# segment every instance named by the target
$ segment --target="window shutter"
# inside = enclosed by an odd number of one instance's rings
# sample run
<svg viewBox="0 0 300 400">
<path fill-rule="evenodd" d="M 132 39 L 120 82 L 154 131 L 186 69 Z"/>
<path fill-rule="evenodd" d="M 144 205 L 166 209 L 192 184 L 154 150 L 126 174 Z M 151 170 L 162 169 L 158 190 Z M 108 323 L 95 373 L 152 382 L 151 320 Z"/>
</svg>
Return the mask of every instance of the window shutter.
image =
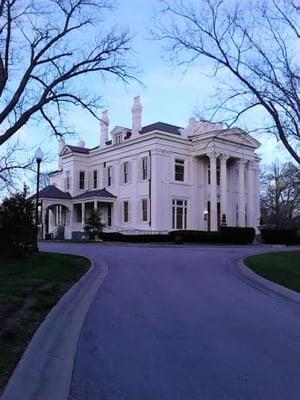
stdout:
<svg viewBox="0 0 300 400">
<path fill-rule="evenodd" d="M 108 181 L 107 173 L 107 169 L 105 166 L 102 171 L 102 184 L 103 188 L 107 187 Z"/>
<path fill-rule="evenodd" d="M 114 186 L 115 182 L 114 177 L 114 166 L 111 166 L 111 186 Z"/>
<path fill-rule="evenodd" d="M 147 179 L 150 179 L 150 157 L 147 156 Z"/>
<path fill-rule="evenodd" d="M 123 170 L 124 172 L 124 167 L 123 163 L 120 163 L 119 170 L 119 184 L 123 184 L 124 182 L 124 175 Z"/>
<path fill-rule="evenodd" d="M 131 223 L 132 221 L 132 207 L 131 203 L 132 203 L 129 199 L 128 201 L 128 223 Z"/>
<path fill-rule="evenodd" d="M 128 161 L 128 182 L 131 183 L 132 179 L 132 162 L 130 161 Z"/>
<path fill-rule="evenodd" d="M 142 160 L 144 159 L 140 158 L 138 161 L 138 180 L 141 181 L 142 179 Z"/>
<path fill-rule="evenodd" d="M 88 171 L 88 190 L 93 190 L 93 171 Z"/>
</svg>

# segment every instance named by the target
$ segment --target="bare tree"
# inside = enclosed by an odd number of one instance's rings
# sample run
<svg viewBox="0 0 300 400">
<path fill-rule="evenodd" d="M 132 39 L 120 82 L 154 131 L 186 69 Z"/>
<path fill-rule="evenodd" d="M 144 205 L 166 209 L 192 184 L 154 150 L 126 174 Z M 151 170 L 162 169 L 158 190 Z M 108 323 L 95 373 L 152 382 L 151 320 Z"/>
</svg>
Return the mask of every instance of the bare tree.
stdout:
<svg viewBox="0 0 300 400">
<path fill-rule="evenodd" d="M 5 146 L 5 151 L 1 152 L 0 157 L 0 191 L 1 195 L 7 192 L 11 194 L 19 188 L 23 183 L 21 179 L 25 177 L 24 173 L 26 173 L 34 170 L 35 164 L 34 158 L 30 156 L 30 151 L 26 151 L 23 143 L 20 140 L 9 143 Z"/>
<path fill-rule="evenodd" d="M 282 165 L 278 163 L 274 163 L 269 170 L 265 171 L 261 180 L 262 191 L 261 198 L 261 212 L 263 223 L 271 224 L 280 228 L 292 226 L 294 218 L 300 215 L 300 170 L 293 163 L 287 163 Z"/>
<path fill-rule="evenodd" d="M 229 127 L 234 124 L 244 115 L 255 109 L 260 113 L 265 123 L 260 129 L 274 133 L 281 141 L 294 160 L 300 163 L 300 155 L 297 150 L 300 144 L 300 101 L 299 94 L 300 72 L 297 60 L 297 45 L 299 50 L 300 27 L 298 18 L 299 4 L 294 0 L 232 0 L 199 0 L 193 4 L 183 0 L 161 0 L 162 6 L 158 14 L 154 37 L 163 41 L 166 54 L 179 65 L 189 66 L 205 60 L 209 62 L 214 76 L 222 76 L 226 84 L 221 86 L 222 99 L 218 96 L 218 102 L 214 103 L 210 120 L 220 120 L 220 115 L 226 115 L 225 121 Z"/>
<path fill-rule="evenodd" d="M 107 30 L 106 13 L 112 9 L 112 2 L 108 0 L 0 0 L 0 145 L 2 145 L 20 130 L 29 121 L 37 118 L 47 123 L 54 134 L 60 136 L 70 131 L 65 119 L 67 108 L 74 106 L 82 107 L 94 117 L 99 119 L 96 111 L 101 98 L 92 94 L 83 86 L 85 77 L 97 72 L 99 78 L 109 75 L 113 75 L 125 81 L 133 77 L 134 70 L 129 67 L 126 56 L 130 50 L 131 39 L 127 30 L 121 32 L 116 26 Z"/>
</svg>

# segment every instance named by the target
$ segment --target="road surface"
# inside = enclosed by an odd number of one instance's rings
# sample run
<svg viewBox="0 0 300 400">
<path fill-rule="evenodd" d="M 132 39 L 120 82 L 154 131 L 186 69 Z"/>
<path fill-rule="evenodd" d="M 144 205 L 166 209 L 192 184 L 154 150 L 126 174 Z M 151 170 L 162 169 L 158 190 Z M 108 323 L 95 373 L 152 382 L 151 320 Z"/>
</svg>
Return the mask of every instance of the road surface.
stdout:
<svg viewBox="0 0 300 400">
<path fill-rule="evenodd" d="M 253 247 L 149 246 L 106 245 L 42 244 L 44 250 L 80 254 L 103 260 L 108 264 L 109 272 L 92 305 L 84 323 L 78 345 L 69 400 L 259 400 L 300 400 L 300 311 L 297 305 L 258 289 L 242 280 L 236 272 L 235 266 L 238 260 L 247 254 L 264 251 Z"/>
</svg>

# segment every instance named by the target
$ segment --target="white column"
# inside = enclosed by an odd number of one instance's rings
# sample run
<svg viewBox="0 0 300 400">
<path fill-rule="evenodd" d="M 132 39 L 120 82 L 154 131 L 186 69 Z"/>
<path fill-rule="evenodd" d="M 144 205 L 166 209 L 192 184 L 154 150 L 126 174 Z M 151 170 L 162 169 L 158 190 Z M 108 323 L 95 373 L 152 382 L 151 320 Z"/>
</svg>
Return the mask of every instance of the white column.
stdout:
<svg viewBox="0 0 300 400">
<path fill-rule="evenodd" d="M 161 201 L 162 197 L 161 188 L 162 176 L 163 172 L 161 166 L 161 152 L 157 150 L 153 150 L 151 157 L 151 170 L 152 168 L 151 175 L 151 231 L 157 231 L 161 230 L 162 213 L 166 211 L 162 209 L 162 203 Z"/>
<path fill-rule="evenodd" d="M 256 197 L 255 192 L 256 192 L 255 171 L 255 164 L 251 161 L 250 161 L 247 166 L 248 178 L 247 186 L 248 190 L 247 207 L 248 217 L 248 226 L 253 227 L 257 226 L 256 225 L 256 220 L 255 222 L 256 216 Z"/>
<path fill-rule="evenodd" d="M 85 204 L 83 201 L 82 206 L 82 210 L 81 208 L 82 214 L 82 227 L 84 230 L 85 224 Z"/>
<path fill-rule="evenodd" d="M 226 221 L 228 225 L 228 221 L 227 200 L 227 161 L 229 157 L 229 156 L 223 154 L 220 158 L 220 178 L 221 198 L 221 222 L 224 214 L 226 217 Z"/>
<path fill-rule="evenodd" d="M 238 214 L 238 226 L 243 227 L 245 226 L 245 165 L 247 161 L 241 158 L 238 162 L 239 176 L 238 180 L 239 182 L 238 187 L 239 185 L 239 195 Z"/>
<path fill-rule="evenodd" d="M 210 227 L 211 231 L 218 231 L 217 214 L 217 182 L 216 169 L 216 165 L 217 155 L 215 154 L 209 154 L 210 162 Z"/>
</svg>

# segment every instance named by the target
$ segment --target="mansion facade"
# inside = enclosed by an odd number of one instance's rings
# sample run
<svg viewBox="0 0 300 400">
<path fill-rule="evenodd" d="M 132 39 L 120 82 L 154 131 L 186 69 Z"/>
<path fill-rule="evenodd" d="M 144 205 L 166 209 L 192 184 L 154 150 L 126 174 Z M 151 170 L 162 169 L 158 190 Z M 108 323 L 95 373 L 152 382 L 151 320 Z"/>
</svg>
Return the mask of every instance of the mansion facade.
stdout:
<svg viewBox="0 0 300 400">
<path fill-rule="evenodd" d="M 51 235 L 55 237 L 56 232 L 63 227 L 65 238 L 73 238 L 76 232 L 82 232 L 92 209 L 99 213 L 107 231 L 129 233 L 163 233 L 180 229 L 217 231 L 221 223 L 225 223 L 229 226 L 252 227 L 257 228 L 260 216 L 259 205 L 259 159 L 254 151 L 261 145 L 250 135 L 238 128 L 225 129 L 222 125 L 190 118 L 188 125 L 184 128 L 160 122 L 142 127 L 142 106 L 139 97 L 135 97 L 132 109 L 132 128 L 117 126 L 110 131 L 107 111 L 102 113 L 100 142 L 99 146 L 89 149 L 81 141 L 78 146 L 68 145 L 61 139 L 59 147 L 59 169 L 50 174 L 50 185 L 40 191 L 39 195 L 42 208 L 41 228 L 43 237 Z"/>
</svg>

